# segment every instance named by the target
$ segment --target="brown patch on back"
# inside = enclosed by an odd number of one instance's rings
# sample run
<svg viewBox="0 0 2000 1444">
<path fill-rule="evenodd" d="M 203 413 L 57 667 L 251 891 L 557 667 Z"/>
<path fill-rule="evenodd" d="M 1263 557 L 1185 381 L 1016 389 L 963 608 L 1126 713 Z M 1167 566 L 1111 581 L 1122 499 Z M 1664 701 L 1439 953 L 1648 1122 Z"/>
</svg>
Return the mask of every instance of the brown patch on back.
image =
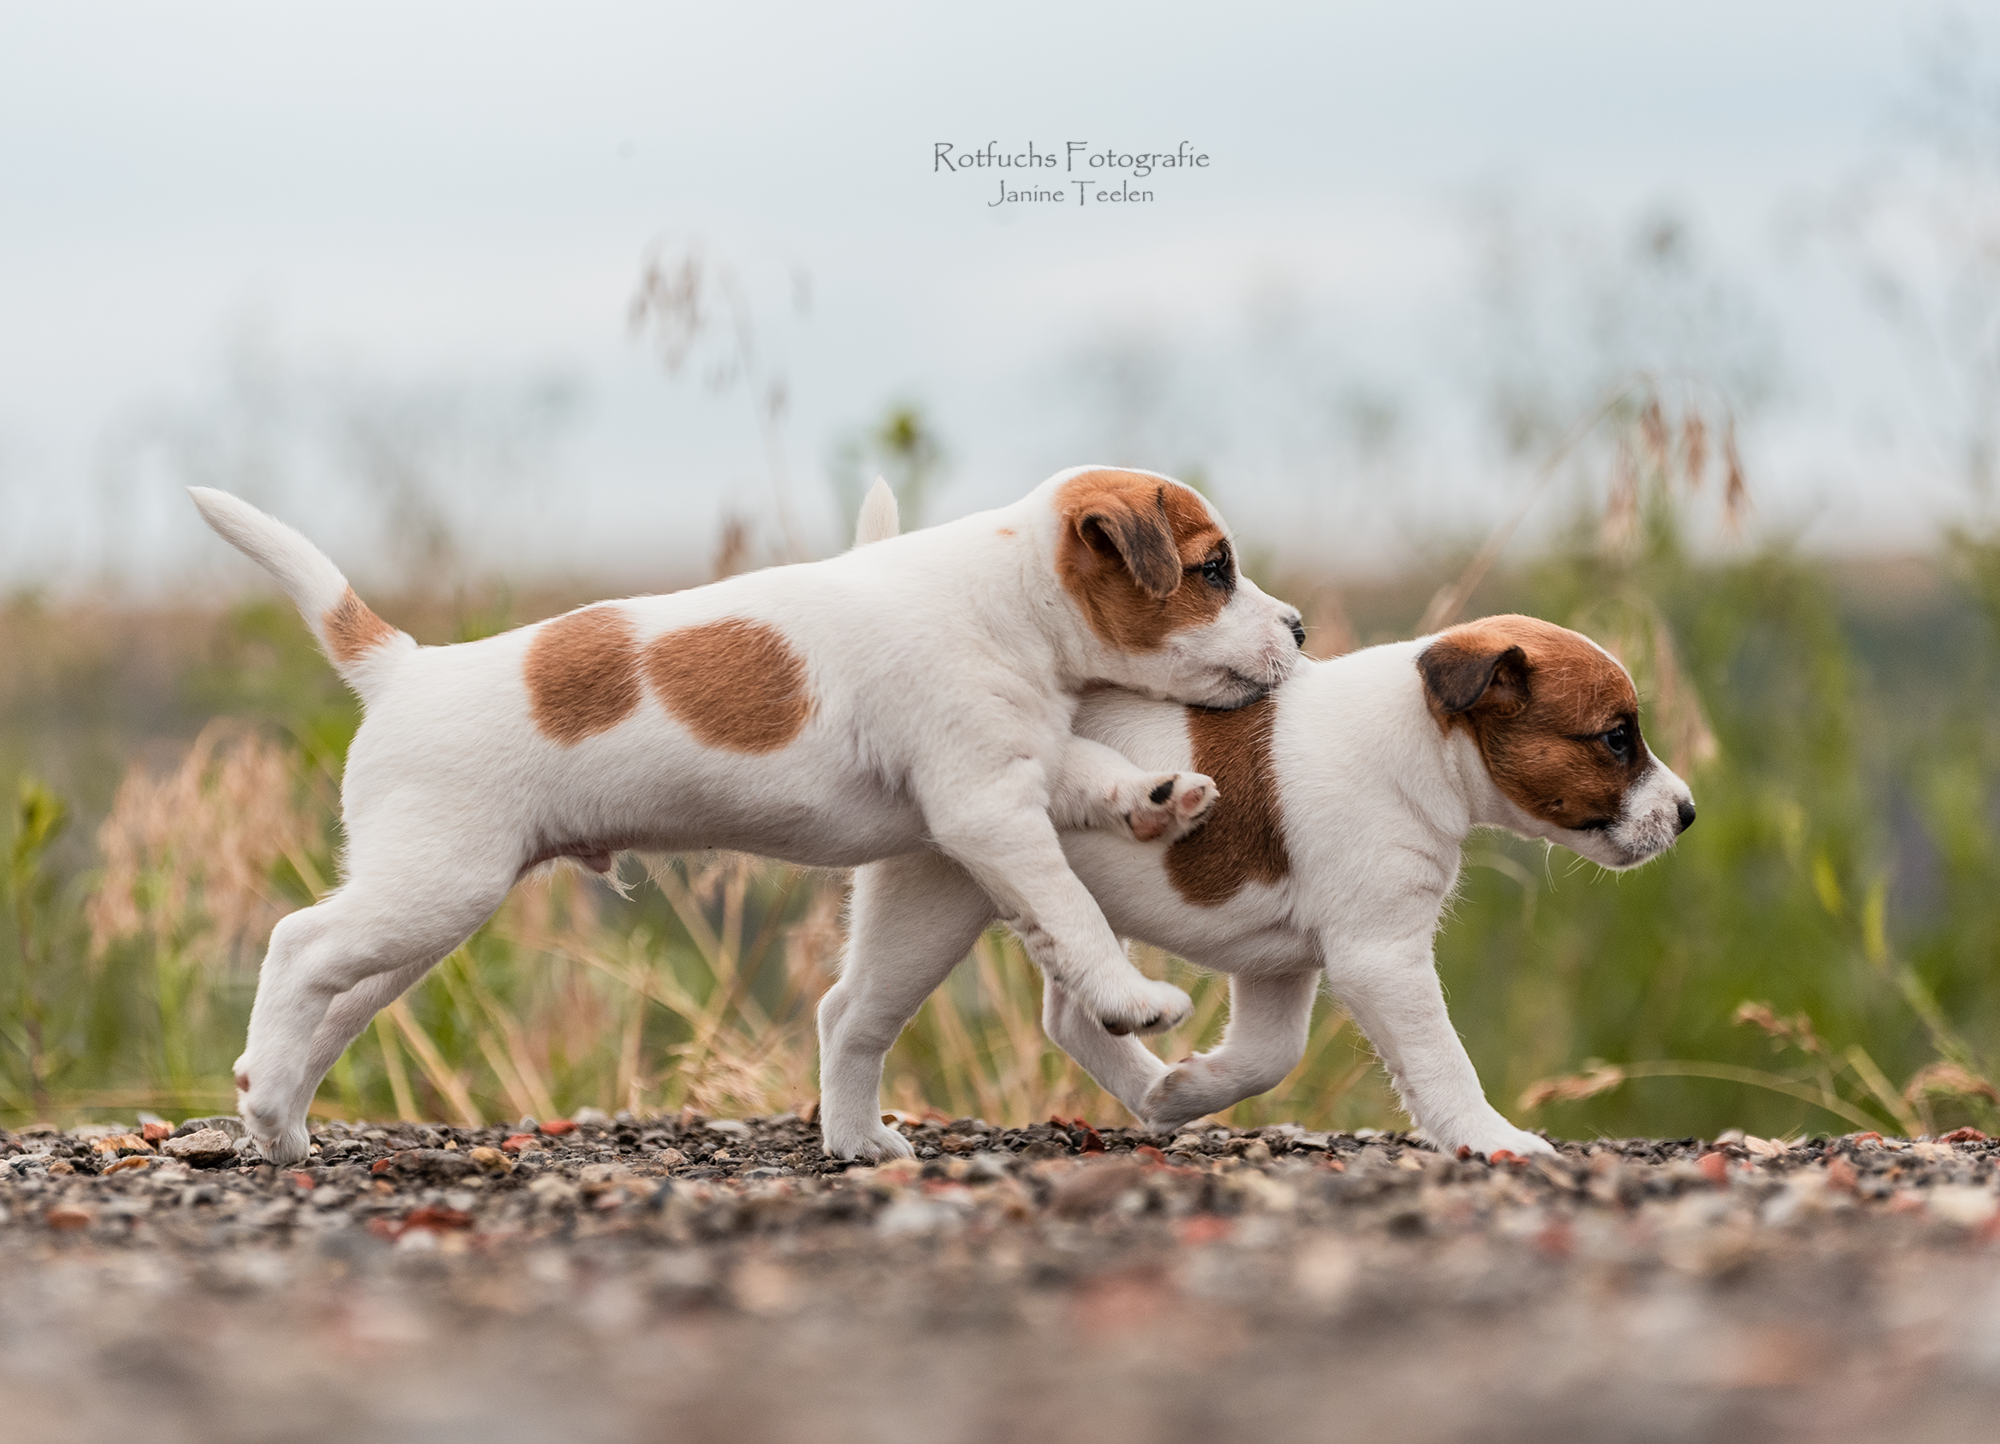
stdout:
<svg viewBox="0 0 2000 1444">
<path fill-rule="evenodd" d="M 1503 614 L 1448 629 L 1417 658 L 1429 708 L 1442 729 L 1463 727 L 1475 738 L 1490 776 L 1507 796 L 1531 815 L 1566 829 L 1602 825 L 1620 815 L 1624 793 L 1648 766 L 1648 753 L 1638 727 L 1638 698 L 1628 675 L 1616 661 L 1579 633 L 1530 617 Z M 1623 721 L 1632 728 L 1632 760 L 1620 763 L 1600 738 Z"/>
<path fill-rule="evenodd" d="M 1274 699 L 1267 698 L 1228 713 L 1191 708 L 1186 711 L 1194 758 L 1193 769 L 1214 778 L 1221 796 L 1203 827 L 1167 848 L 1166 867 L 1170 881 L 1185 900 L 1197 906 L 1221 906 L 1249 882 L 1275 884 L 1290 873 L 1272 753 L 1271 735 L 1276 713 Z"/>
<path fill-rule="evenodd" d="M 344 666 L 353 664 L 377 646 L 393 638 L 397 631 L 369 608 L 350 587 L 344 591 L 338 602 L 323 614 L 321 624 L 329 648 L 337 664 Z"/>
<path fill-rule="evenodd" d="M 538 729 L 555 742 L 567 747 L 618 725 L 638 706 L 641 694 L 638 672 L 639 651 L 631 619 L 620 607 L 596 604 L 542 623 L 530 644 L 524 667 L 532 717 Z"/>
<path fill-rule="evenodd" d="M 644 651 L 645 674 L 666 709 L 704 745 L 745 753 L 768 753 L 788 745 L 804 727 L 814 709 L 804 661 L 779 630 L 765 623 L 730 618 L 666 633 L 649 642 Z"/>
<path fill-rule="evenodd" d="M 1099 637 L 1124 651 L 1144 652 L 1158 649 L 1172 632 L 1210 623 L 1228 602 L 1230 593 L 1205 582 L 1198 569 L 1219 551 L 1227 558 L 1227 538 L 1198 494 L 1178 483 L 1136 472 L 1102 469 L 1076 475 L 1056 492 L 1055 503 L 1061 527 L 1057 557 L 1058 575 Z"/>
</svg>

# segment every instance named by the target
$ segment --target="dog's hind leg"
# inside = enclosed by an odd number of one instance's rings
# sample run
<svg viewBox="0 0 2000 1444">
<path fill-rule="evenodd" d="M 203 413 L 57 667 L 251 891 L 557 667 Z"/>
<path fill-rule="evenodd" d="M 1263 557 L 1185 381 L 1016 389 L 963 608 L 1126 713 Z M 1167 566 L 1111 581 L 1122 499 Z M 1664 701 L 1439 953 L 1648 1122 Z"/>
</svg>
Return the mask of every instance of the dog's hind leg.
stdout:
<svg viewBox="0 0 2000 1444">
<path fill-rule="evenodd" d="M 880 1121 L 880 1090 L 885 1054 L 925 1000 L 966 955 L 993 916 L 993 905 L 960 866 L 936 854 L 913 854 L 866 866 L 855 871 L 849 939 L 839 979 L 823 998 L 818 1010 L 821 1084 L 820 1118 L 824 1148 L 831 1157 L 874 1160 L 912 1155 L 910 1144 Z"/>
<path fill-rule="evenodd" d="M 1156 1132 L 1169 1132 L 1192 1120 L 1226 1108 L 1278 1085 L 1303 1057 L 1320 973 L 1314 971 L 1270 976 L 1232 976 L 1230 1014 L 1222 1042 L 1214 1051 L 1190 1057 L 1164 1073 L 1137 1111 Z"/>
<path fill-rule="evenodd" d="M 379 996 L 385 1002 L 470 935 L 504 900 L 519 867 L 513 859 L 445 857 L 442 850 L 412 858 L 395 858 L 356 850 L 360 854 L 352 880 L 321 903 L 284 918 L 274 931 L 260 974 L 246 1048 L 235 1069 L 239 1111 L 266 1159 L 282 1165 L 302 1160 L 308 1149 L 306 1114 L 321 1076 L 340 1051 L 332 1048 L 333 1035 L 348 1026 L 361 1005 Z M 323 1039 L 330 1009 L 348 994 L 352 997 Z"/>
</svg>

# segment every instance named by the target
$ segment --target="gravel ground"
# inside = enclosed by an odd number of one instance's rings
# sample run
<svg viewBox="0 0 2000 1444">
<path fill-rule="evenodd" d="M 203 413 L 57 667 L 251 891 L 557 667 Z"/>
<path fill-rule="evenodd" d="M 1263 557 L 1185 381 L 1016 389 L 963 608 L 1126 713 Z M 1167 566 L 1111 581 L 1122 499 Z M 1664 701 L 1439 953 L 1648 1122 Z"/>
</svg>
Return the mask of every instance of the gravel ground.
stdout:
<svg viewBox="0 0 2000 1444">
<path fill-rule="evenodd" d="M 1981 1139 L 1565 1143 L 1556 1160 L 1446 1159 L 1405 1136 L 1204 1128 L 1170 1138 L 1071 1124 L 1000 1130 L 974 1120 L 903 1123 L 920 1159 L 870 1169 L 827 1161 L 809 1121 L 585 1118 L 479 1131 L 403 1124 L 328 1127 L 306 1167 L 259 1164 L 232 1120 L 0 1133 L 0 1436 L 41 1441 L 539 1440 L 924 1441 L 1435 1439 L 1518 1440 L 1981 1439 L 2000 1433 L 2000 1145 Z"/>
</svg>

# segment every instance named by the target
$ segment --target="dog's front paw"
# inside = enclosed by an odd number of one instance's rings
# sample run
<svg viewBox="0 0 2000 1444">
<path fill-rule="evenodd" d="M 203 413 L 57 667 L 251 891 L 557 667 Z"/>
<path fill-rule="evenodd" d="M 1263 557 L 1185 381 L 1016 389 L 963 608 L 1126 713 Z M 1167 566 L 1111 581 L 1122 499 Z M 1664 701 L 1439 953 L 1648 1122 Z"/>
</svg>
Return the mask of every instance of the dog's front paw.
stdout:
<svg viewBox="0 0 2000 1444">
<path fill-rule="evenodd" d="M 1441 1151 L 1454 1154 L 1460 1146 L 1469 1148 L 1472 1152 L 1490 1157 L 1503 1150 L 1520 1157 L 1553 1155 L 1558 1152 L 1549 1142 L 1535 1134 L 1516 1128 L 1497 1116 L 1492 1124 L 1462 1131 L 1453 1143 Z"/>
<path fill-rule="evenodd" d="M 1119 1036 L 1135 1033 L 1146 1034 L 1168 1031 L 1186 1020 L 1192 1010 L 1192 1001 L 1182 990 L 1169 984 L 1138 976 L 1115 996 L 1097 999 L 1094 1012 L 1107 1032 Z"/>
<path fill-rule="evenodd" d="M 281 1167 L 291 1166 L 307 1159 L 311 1146 L 307 1125 L 303 1121 L 270 1130 L 255 1122 L 247 1109 L 242 1114 L 248 1132 L 263 1160 Z"/>
<path fill-rule="evenodd" d="M 1177 773 L 1164 775 L 1153 780 L 1139 798 L 1132 802 L 1125 814 L 1127 824 L 1136 839 L 1142 841 L 1176 841 L 1194 831 L 1205 821 L 1219 797 L 1219 791 L 1212 779 L 1200 773 Z"/>
<path fill-rule="evenodd" d="M 240 1059 L 235 1067 L 238 1113 L 263 1160 L 282 1167 L 298 1163 L 307 1157 L 311 1147 L 305 1111 L 282 1100 L 282 1090 L 268 1081 L 268 1074 Z"/>
<path fill-rule="evenodd" d="M 896 1131 L 879 1122 L 867 1122 L 852 1126 L 841 1126 L 829 1121 L 823 1125 L 823 1149 L 830 1158 L 875 1163 L 892 1159 L 914 1157 L 914 1150 L 910 1143 Z"/>
<path fill-rule="evenodd" d="M 1241 1100 L 1233 1096 L 1218 1101 L 1205 1054 L 1197 1054 L 1172 1066 L 1147 1093 L 1140 1111 L 1146 1127 L 1155 1134 L 1171 1134 L 1190 1122 Z"/>
</svg>

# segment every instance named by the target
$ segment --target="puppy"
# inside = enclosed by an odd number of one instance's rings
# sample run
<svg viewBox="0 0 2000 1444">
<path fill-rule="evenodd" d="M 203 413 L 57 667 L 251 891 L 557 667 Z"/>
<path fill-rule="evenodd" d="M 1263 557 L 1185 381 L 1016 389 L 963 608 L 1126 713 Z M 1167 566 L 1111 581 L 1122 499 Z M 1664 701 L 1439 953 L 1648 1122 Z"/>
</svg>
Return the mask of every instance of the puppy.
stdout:
<svg viewBox="0 0 2000 1444">
<path fill-rule="evenodd" d="M 1056 475 L 1017 504 L 814 563 L 773 568 L 670 595 L 601 603 L 479 642 L 424 649 L 361 603 L 334 565 L 299 534 L 225 493 L 196 488 L 193 499 L 213 528 L 275 575 L 367 710 L 344 775 L 345 882 L 334 895 L 281 921 L 272 934 L 236 1079 L 241 1114 L 266 1158 L 287 1165 L 307 1153 L 306 1110 L 324 1073 L 373 1016 L 478 927 L 529 870 L 564 857 L 604 873 L 618 850 L 745 849 L 812 865 L 847 866 L 930 846 L 952 859 L 1023 936 L 1033 957 L 1101 1026 L 1121 1031 L 1169 1028 L 1187 1015 L 1186 994 L 1138 974 L 1065 858 L 1049 813 L 1052 783 L 1070 753 L 1097 788 L 1065 814 L 1138 834 L 1173 835 L 1193 822 L 1214 792 L 1206 778 L 1140 772 L 1097 744 L 1072 740 L 1070 721 L 1085 689 L 1113 686 L 1224 709 L 1256 701 L 1292 669 L 1303 634 L 1297 613 L 1240 576 L 1228 530 L 1195 491 L 1155 474 L 1088 467 Z"/>
<path fill-rule="evenodd" d="M 1076 716 L 1076 730 L 1147 767 L 1199 770 L 1215 779 L 1222 796 L 1201 829 L 1160 848 L 1092 832 L 1065 835 L 1065 852 L 1116 930 L 1231 975 L 1231 1016 L 1220 1047 L 1169 1067 L 1136 1039 L 1108 1034 L 1062 977 L 1045 979 L 1044 1024 L 1048 1034 L 1150 1129 L 1162 1133 L 1275 1086 L 1303 1056 L 1314 993 L 1322 977 L 1378 1051 L 1409 1114 L 1443 1150 L 1550 1152 L 1490 1106 L 1447 1014 L 1431 944 L 1470 830 L 1489 826 L 1560 844 L 1610 870 L 1632 868 L 1663 852 L 1695 818 L 1690 789 L 1646 748 L 1631 678 L 1609 654 L 1581 634 L 1524 616 L 1495 616 L 1432 636 L 1305 666 L 1271 697 L 1231 713 L 1185 708 L 1117 694 L 1092 697 Z M 821 1010 L 823 1132 L 831 1155 L 878 1158 L 910 1152 L 877 1114 L 883 1054 L 909 1018 L 1001 910 L 952 859 L 927 852 L 872 865 L 857 872 L 847 961 Z M 1080 774 L 1062 785 L 1086 792 L 1099 781 Z M 1079 751 L 1073 760 L 1086 774 L 1098 755 Z"/>
</svg>

